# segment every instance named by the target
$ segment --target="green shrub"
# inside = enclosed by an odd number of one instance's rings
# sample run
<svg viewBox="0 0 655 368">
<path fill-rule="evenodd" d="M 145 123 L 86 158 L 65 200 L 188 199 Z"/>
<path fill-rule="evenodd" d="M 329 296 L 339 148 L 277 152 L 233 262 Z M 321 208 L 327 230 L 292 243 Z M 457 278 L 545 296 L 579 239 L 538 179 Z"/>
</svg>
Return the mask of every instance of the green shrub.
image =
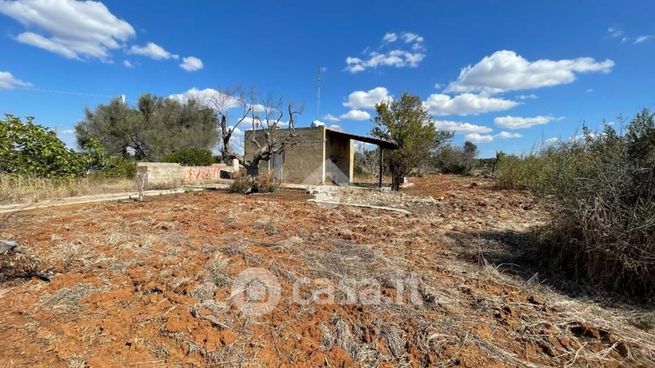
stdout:
<svg viewBox="0 0 655 368">
<path fill-rule="evenodd" d="M 32 123 L 32 118 L 28 118 L 24 123 L 18 118 L 7 114 L 4 119 L 0 120 L 0 172 L 8 174 L 41 177 L 67 177 L 80 176 L 86 173 L 90 166 L 93 159 L 86 154 L 76 152 L 70 149 L 57 137 L 55 132 L 36 124 Z"/>
<path fill-rule="evenodd" d="M 542 249 L 549 253 L 543 259 L 550 263 L 551 268 L 567 270 L 574 277 L 590 281 L 610 290 L 641 296 L 654 295 L 655 271 L 655 224 L 655 159 L 655 118 L 649 111 L 642 111 L 627 125 L 627 134 L 621 135 L 608 125 L 601 134 L 595 134 L 585 128 L 581 138 L 565 142 L 532 155 L 523 157 L 511 156 L 504 157 L 499 164 L 498 185 L 504 188 L 519 189 L 528 189 L 543 197 L 551 198 L 556 206 L 553 223 L 543 235 Z"/>
<path fill-rule="evenodd" d="M 477 148 L 471 142 L 465 142 L 465 146 L 461 147 L 455 147 L 451 145 L 448 145 L 440 149 L 433 157 L 433 162 L 435 167 L 445 174 L 468 175 L 472 167 L 475 157 L 477 154 Z"/>
<path fill-rule="evenodd" d="M 187 148 L 181 148 L 170 154 L 163 156 L 161 160 L 163 162 L 167 162 L 178 163 L 184 166 L 207 166 L 212 165 L 215 161 L 212 153 L 210 150 L 196 147 L 189 147 Z"/>
<path fill-rule="evenodd" d="M 104 160 L 104 166 L 99 170 L 95 171 L 90 175 L 94 178 L 99 179 L 134 179 L 136 175 L 136 161 L 117 157 L 112 157 Z"/>
</svg>

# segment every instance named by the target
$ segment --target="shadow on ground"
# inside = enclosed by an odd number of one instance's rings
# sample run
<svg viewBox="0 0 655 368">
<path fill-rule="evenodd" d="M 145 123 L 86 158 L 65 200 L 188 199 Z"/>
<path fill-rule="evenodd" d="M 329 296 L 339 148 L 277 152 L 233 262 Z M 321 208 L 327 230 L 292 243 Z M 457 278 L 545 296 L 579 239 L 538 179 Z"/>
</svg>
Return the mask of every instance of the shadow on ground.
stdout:
<svg viewBox="0 0 655 368">
<path fill-rule="evenodd" d="M 453 248 L 457 253 L 458 257 L 467 261 L 481 266 L 488 265 L 494 267 L 498 272 L 519 277 L 527 283 L 540 283 L 558 292 L 573 298 L 585 298 L 605 307 L 624 307 L 628 305 L 638 309 L 655 310 L 655 300 L 648 298 L 631 297 L 603 290 L 575 276 L 569 269 L 565 269 L 562 265 L 539 246 L 538 235 L 542 229 L 536 228 L 529 232 L 520 232 L 508 230 L 502 231 L 485 231 L 468 233 L 462 232 L 451 232 L 447 236 L 454 241 Z"/>
</svg>

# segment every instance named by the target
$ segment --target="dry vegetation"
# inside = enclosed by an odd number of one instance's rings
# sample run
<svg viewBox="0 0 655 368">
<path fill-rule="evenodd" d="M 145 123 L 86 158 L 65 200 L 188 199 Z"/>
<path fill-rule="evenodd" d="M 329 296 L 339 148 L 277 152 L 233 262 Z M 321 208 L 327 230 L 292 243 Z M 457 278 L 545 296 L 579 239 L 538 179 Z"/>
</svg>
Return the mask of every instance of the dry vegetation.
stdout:
<svg viewBox="0 0 655 368">
<path fill-rule="evenodd" d="M 86 195 L 136 191 L 136 186 L 134 180 L 126 179 L 96 180 L 89 178 L 59 178 L 55 179 L 35 178 L 31 178 L 19 176 L 11 176 L 0 174 L 0 204 L 37 202 L 39 201 Z"/>
<path fill-rule="evenodd" d="M 568 296 L 519 265 L 502 262 L 524 234 L 550 217 L 526 192 L 496 191 L 491 182 L 446 176 L 421 178 L 407 193 L 413 196 L 431 196 L 435 199 L 409 209 L 412 214 L 344 206 L 322 206 L 307 201 L 305 194 L 286 192 L 253 196 L 208 192 L 153 198 L 143 202 L 79 205 L 14 214 L 2 222 L 0 237 L 15 239 L 20 247 L 2 255 L 3 271 L 16 266 L 17 251 L 30 260 L 28 272 L 3 273 L 0 288 L 0 359 L 5 366 L 81 367 L 86 366 L 320 366 L 324 367 L 461 366 L 468 367 L 615 366 L 652 366 L 655 362 L 655 339 L 652 328 L 652 307 L 627 306 L 580 295 Z M 302 277 L 332 280 L 375 278 L 382 286 L 383 300 L 377 305 L 332 303 L 301 305 L 291 302 L 292 283 Z M 282 301 L 271 313 L 257 317 L 244 315 L 229 300 L 231 283 L 247 267 L 263 267 L 277 276 L 282 289 Z M 393 280 L 413 275 L 418 280 L 420 305 L 392 302 L 407 293 Z M 35 269 L 51 280 L 31 277 Z"/>
</svg>

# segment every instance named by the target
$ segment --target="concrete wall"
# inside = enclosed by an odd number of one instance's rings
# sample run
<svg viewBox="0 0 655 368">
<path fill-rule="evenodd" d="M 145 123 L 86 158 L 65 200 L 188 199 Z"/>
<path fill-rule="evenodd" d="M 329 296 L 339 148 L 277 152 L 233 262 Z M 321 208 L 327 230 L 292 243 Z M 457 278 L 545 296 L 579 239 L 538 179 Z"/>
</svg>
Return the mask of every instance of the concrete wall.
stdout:
<svg viewBox="0 0 655 368">
<path fill-rule="evenodd" d="M 223 164 L 215 164 L 211 166 L 182 166 L 176 163 L 140 162 L 136 167 L 146 167 L 148 172 L 147 183 L 148 188 L 186 184 L 196 184 L 216 182 L 220 179 L 220 171 L 226 169 L 230 170 L 233 167 Z"/>
<path fill-rule="evenodd" d="M 282 176 L 282 180 L 290 183 L 321 184 L 324 176 L 324 172 L 323 163 L 325 155 L 325 136 L 326 132 L 324 127 L 318 127 L 314 128 L 296 128 L 295 131 L 296 136 L 286 148 L 282 158 L 283 163 Z M 262 143 L 264 142 L 262 131 L 256 131 L 249 130 L 245 132 L 244 141 L 244 160 L 251 160 L 258 147 L 251 141 L 253 134 L 257 134 L 258 141 Z M 274 170 L 272 162 L 262 162 L 260 165 L 260 170 Z M 273 132 L 281 137 L 286 137 L 288 130 L 284 129 L 280 129 Z"/>
<path fill-rule="evenodd" d="M 340 184 L 352 182 L 352 169 L 354 158 L 354 146 L 352 140 L 329 131 L 326 131 L 326 142 L 325 146 L 326 152 L 325 156 L 327 160 L 333 163 L 335 165 L 327 165 L 325 180 L 326 184 L 337 183 L 335 184 Z"/>
</svg>

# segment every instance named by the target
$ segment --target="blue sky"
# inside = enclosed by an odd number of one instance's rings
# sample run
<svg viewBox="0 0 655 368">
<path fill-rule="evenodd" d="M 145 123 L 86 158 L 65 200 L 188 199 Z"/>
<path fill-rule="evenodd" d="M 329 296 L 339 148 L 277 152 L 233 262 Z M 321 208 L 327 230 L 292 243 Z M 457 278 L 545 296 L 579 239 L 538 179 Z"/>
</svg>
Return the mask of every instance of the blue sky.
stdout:
<svg viewBox="0 0 655 368">
<path fill-rule="evenodd" d="M 517 153 L 529 151 L 543 140 L 569 137 L 579 132 L 584 121 L 594 129 L 604 120 L 620 123 L 619 116 L 630 117 L 643 107 L 655 109 L 655 36 L 655 4 L 651 1 L 375 1 L 277 1 L 273 2 L 165 1 L 127 1 L 77 2 L 70 0 L 0 1 L 0 113 L 34 117 L 43 125 L 55 127 L 66 142 L 75 144 L 70 130 L 83 116 L 83 110 L 125 93 L 130 104 L 145 92 L 166 96 L 187 93 L 194 88 L 208 93 L 237 84 L 255 87 L 263 93 L 272 93 L 306 105 L 299 125 L 308 125 L 314 118 L 356 133 L 367 133 L 373 127 L 374 103 L 397 96 L 406 91 L 422 96 L 438 127 L 457 130 L 455 144 L 467 139 L 477 142 L 482 156 L 492 156 L 497 149 Z M 316 69 L 323 66 L 320 116 L 316 116 Z"/>
</svg>

